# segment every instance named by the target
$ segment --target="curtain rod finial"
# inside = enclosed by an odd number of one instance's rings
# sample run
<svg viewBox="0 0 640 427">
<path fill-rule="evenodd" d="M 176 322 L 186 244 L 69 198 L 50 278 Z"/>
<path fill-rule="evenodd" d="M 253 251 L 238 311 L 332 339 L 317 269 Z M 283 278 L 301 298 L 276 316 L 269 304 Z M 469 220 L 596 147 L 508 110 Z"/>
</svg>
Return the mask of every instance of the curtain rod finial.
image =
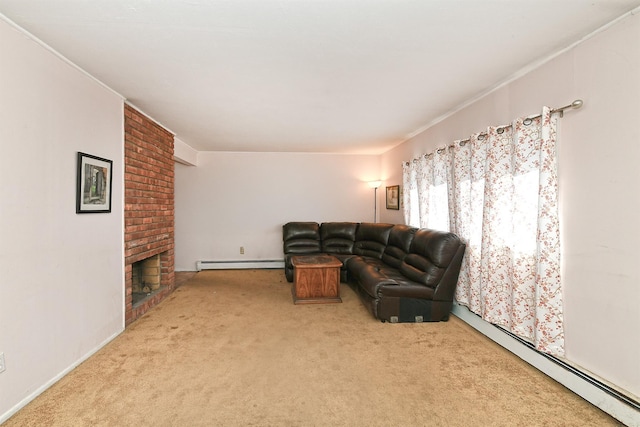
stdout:
<svg viewBox="0 0 640 427">
<path fill-rule="evenodd" d="M 580 99 L 578 99 L 574 101 L 573 102 L 571 105 L 572 108 L 577 109 L 582 107 L 583 105 L 583 101 Z"/>
</svg>

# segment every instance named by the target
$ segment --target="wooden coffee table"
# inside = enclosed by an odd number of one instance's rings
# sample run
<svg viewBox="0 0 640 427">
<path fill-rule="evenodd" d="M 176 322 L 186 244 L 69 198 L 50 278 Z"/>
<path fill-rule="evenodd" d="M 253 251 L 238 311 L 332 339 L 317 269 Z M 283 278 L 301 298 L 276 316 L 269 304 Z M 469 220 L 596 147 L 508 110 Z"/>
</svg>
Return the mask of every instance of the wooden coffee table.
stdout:
<svg viewBox="0 0 640 427">
<path fill-rule="evenodd" d="M 340 270 L 342 263 L 335 257 L 328 255 L 315 255 L 313 256 L 296 256 L 292 257 L 292 264 L 294 268 L 294 280 L 292 289 L 293 303 L 298 304 L 341 303 L 342 301 L 339 293 L 340 277 Z"/>
</svg>

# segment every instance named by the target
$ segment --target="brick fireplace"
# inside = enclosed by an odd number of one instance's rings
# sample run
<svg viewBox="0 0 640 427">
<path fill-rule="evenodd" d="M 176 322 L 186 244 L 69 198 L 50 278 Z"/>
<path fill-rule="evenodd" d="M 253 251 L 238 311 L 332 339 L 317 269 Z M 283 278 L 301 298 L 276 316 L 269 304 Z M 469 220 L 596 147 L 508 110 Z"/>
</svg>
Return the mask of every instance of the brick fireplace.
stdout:
<svg viewBox="0 0 640 427">
<path fill-rule="evenodd" d="M 175 289 L 174 254 L 174 135 L 131 106 L 125 104 L 124 113 L 125 136 L 124 140 L 125 148 L 124 158 L 125 174 L 124 178 L 125 194 L 124 220 L 125 224 L 125 324 L 128 325 L 161 301 Z M 153 269 L 156 273 L 153 278 L 146 275 Z"/>
</svg>

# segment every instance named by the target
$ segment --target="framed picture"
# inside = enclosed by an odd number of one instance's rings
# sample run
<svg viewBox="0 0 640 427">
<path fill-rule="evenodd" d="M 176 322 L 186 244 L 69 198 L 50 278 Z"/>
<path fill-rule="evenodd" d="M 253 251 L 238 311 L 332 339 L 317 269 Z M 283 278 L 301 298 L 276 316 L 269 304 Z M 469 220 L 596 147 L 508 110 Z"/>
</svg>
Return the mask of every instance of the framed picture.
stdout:
<svg viewBox="0 0 640 427">
<path fill-rule="evenodd" d="M 111 212 L 112 167 L 112 161 L 103 158 L 79 152 L 77 154 L 77 178 L 76 201 L 76 213 L 106 213 Z"/>
<path fill-rule="evenodd" d="M 386 187 L 386 208 L 388 209 L 399 210 L 399 185 L 390 186 Z"/>
</svg>

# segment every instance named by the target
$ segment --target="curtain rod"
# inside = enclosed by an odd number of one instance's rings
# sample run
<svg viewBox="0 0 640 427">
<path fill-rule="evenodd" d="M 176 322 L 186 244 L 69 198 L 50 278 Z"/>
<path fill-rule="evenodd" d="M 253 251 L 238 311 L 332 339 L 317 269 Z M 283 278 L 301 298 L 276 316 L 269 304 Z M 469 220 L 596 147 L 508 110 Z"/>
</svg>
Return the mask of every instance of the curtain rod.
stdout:
<svg viewBox="0 0 640 427">
<path fill-rule="evenodd" d="M 551 110 L 551 113 L 556 113 L 556 112 L 560 113 L 560 117 L 563 117 L 564 111 L 565 110 L 570 108 L 573 109 L 578 109 L 582 107 L 584 102 L 580 99 L 576 99 L 578 100 L 574 100 L 571 104 L 566 105 L 566 106 Z M 536 118 L 541 116 L 539 114 Z"/>
<path fill-rule="evenodd" d="M 582 107 L 583 103 L 582 99 L 576 99 L 572 103 L 559 108 L 551 109 L 550 112 L 551 114 L 558 113 L 562 119 L 565 110 L 570 109 L 577 109 Z M 533 116 L 528 117 L 522 122 L 526 125 L 529 125 L 534 120 L 541 117 L 541 113 Z M 509 129 L 513 126 L 509 123 L 508 125 L 498 126 L 497 129 L 497 133 L 503 133 L 505 129 Z M 459 141 L 460 144 L 464 145 L 464 143 L 471 141 L 468 137 L 467 139 Z M 482 136 L 486 136 L 486 133 L 481 133 Z"/>
<path fill-rule="evenodd" d="M 570 109 L 578 109 L 583 106 L 583 102 L 580 98 L 571 103 L 562 107 L 553 109 L 549 112 L 553 113 L 551 114 L 558 113 L 562 119 L 565 110 Z M 528 117 L 522 122 L 526 125 L 528 125 L 534 120 L 541 117 L 541 113 L 537 115 Z M 497 130 L 498 133 L 503 133 L 505 129 L 511 128 L 513 126 L 510 124 L 507 125 L 499 126 L 498 125 Z M 453 147 L 456 144 L 451 144 L 446 147 L 435 150 L 436 152 L 440 153 L 447 148 Z M 463 145 L 470 141 L 470 138 L 458 141 L 459 145 Z M 479 136 L 483 137 L 487 135 L 485 132 L 479 134 Z M 424 157 L 429 156 L 429 154 L 425 154 Z M 410 162 L 406 162 L 407 166 Z M 418 159 L 414 159 L 415 162 Z"/>
</svg>

